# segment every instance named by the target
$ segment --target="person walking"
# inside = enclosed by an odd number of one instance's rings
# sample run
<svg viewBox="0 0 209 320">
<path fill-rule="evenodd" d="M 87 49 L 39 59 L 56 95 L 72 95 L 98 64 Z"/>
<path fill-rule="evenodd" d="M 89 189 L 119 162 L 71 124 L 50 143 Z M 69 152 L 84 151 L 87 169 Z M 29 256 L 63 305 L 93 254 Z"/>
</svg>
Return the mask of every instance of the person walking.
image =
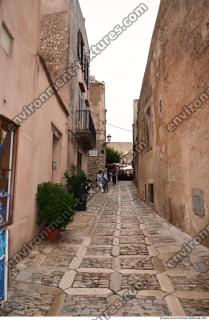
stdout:
<svg viewBox="0 0 209 320">
<path fill-rule="evenodd" d="M 100 188 L 102 193 L 104 193 L 103 182 L 104 182 L 103 179 L 103 174 L 101 170 L 99 170 L 97 175 L 96 180 L 98 187 Z"/>
</svg>

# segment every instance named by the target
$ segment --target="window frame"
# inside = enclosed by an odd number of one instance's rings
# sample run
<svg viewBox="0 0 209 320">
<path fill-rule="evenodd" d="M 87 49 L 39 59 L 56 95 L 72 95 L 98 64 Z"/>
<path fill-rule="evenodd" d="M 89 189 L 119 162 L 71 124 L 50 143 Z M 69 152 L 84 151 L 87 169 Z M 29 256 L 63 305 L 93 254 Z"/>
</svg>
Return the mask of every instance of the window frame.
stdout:
<svg viewBox="0 0 209 320">
<path fill-rule="evenodd" d="M 81 65 L 82 69 L 82 71 L 84 71 L 85 65 L 85 45 L 81 31 L 81 30 L 78 31 L 77 42 L 77 55 Z"/>
<path fill-rule="evenodd" d="M 6 222 L 0 223 L 0 227 L 1 229 L 6 227 L 12 224 L 13 222 L 13 213 L 15 198 L 15 182 L 16 164 L 17 154 L 18 134 L 18 125 L 1 114 L 0 115 L 0 120 L 2 120 L 4 124 L 8 125 L 8 130 L 12 131 L 12 132 L 11 139 L 12 143 L 10 146 L 10 152 L 11 152 L 9 160 L 9 168 L 8 170 L 10 171 L 8 180 L 11 179 L 8 183 L 8 193 L 11 193 L 10 194 L 7 198 L 6 218 Z M 12 130 L 9 127 L 11 124 L 13 128 L 13 130 Z"/>
</svg>

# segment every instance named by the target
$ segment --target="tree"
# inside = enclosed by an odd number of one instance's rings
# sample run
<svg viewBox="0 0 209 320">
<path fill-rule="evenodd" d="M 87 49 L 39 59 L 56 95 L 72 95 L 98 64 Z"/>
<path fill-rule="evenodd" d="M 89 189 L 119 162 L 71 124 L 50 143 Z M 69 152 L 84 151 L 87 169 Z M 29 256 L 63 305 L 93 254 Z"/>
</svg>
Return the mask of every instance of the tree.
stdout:
<svg viewBox="0 0 209 320">
<path fill-rule="evenodd" d="M 115 150 L 110 147 L 107 147 L 106 152 L 106 158 L 107 164 L 119 163 L 122 157 L 122 154 L 119 152 Z"/>
</svg>

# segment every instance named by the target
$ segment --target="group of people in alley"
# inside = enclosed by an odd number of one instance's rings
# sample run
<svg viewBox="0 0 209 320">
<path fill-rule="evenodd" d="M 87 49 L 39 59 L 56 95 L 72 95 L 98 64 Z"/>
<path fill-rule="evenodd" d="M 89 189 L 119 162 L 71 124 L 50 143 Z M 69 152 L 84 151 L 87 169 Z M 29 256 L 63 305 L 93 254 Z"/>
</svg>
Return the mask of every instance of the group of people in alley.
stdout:
<svg viewBox="0 0 209 320">
<path fill-rule="evenodd" d="M 117 183 L 117 176 L 118 178 L 117 168 L 115 167 L 111 170 L 105 169 L 104 171 L 100 170 L 98 172 L 96 179 L 97 185 L 100 189 L 102 193 L 107 193 L 109 188 L 108 187 L 109 182 L 112 181 L 114 187 Z"/>
</svg>

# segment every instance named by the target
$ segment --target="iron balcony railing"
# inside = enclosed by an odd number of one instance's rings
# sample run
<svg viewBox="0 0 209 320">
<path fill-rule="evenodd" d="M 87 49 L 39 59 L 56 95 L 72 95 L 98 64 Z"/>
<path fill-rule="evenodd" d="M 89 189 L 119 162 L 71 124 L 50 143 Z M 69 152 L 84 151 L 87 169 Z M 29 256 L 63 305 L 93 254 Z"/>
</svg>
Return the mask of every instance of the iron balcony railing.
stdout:
<svg viewBox="0 0 209 320">
<path fill-rule="evenodd" d="M 93 120 L 91 114 L 90 110 L 79 110 L 81 109 L 77 110 L 77 123 L 76 130 L 77 134 L 85 135 L 83 134 L 89 135 L 91 140 L 92 140 L 93 145 L 96 145 L 96 131 Z"/>
</svg>

